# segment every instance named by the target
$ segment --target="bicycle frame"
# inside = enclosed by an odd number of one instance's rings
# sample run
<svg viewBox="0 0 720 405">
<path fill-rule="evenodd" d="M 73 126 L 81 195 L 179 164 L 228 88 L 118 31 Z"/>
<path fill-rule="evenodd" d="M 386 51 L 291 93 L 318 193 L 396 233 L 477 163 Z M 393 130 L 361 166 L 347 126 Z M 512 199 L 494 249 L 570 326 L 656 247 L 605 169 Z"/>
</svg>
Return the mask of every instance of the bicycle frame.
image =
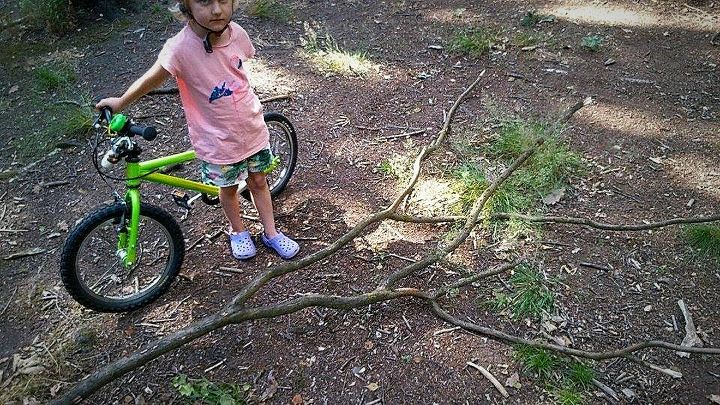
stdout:
<svg viewBox="0 0 720 405">
<path fill-rule="evenodd" d="M 200 192 L 212 196 L 217 196 L 219 192 L 219 187 L 205 184 L 199 182 L 157 172 L 161 168 L 194 160 L 196 156 L 194 149 L 184 152 L 146 161 L 133 161 L 133 159 L 126 159 L 126 177 L 130 180 L 126 181 L 127 190 L 125 194 L 125 201 L 130 207 L 130 230 L 120 229 L 118 243 L 118 256 L 123 260 L 123 264 L 128 268 L 135 264 L 137 257 L 137 244 L 139 233 L 139 225 L 141 198 L 140 193 L 140 185 L 144 182 L 149 182 L 166 185 L 176 188 Z"/>
</svg>

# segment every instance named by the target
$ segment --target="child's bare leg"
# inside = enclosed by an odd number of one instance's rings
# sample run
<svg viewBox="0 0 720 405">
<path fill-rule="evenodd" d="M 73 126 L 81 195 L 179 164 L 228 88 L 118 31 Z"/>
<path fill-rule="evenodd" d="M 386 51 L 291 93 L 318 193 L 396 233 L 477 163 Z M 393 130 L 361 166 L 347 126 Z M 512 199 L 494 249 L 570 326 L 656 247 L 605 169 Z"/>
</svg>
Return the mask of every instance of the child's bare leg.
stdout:
<svg viewBox="0 0 720 405">
<path fill-rule="evenodd" d="M 263 173 L 258 173 L 250 172 L 247 181 L 248 187 L 252 195 L 254 203 L 258 212 L 260 220 L 264 228 L 265 236 L 270 239 L 274 238 L 278 234 L 275 226 L 272 202 L 269 187 L 266 180 L 266 175 Z"/>
<path fill-rule="evenodd" d="M 244 224 L 241 218 L 240 207 L 237 194 L 238 186 L 234 184 L 233 186 L 223 187 L 220 188 L 219 197 L 221 205 L 225 214 L 231 225 L 232 231 L 238 233 L 245 230 Z"/>
</svg>

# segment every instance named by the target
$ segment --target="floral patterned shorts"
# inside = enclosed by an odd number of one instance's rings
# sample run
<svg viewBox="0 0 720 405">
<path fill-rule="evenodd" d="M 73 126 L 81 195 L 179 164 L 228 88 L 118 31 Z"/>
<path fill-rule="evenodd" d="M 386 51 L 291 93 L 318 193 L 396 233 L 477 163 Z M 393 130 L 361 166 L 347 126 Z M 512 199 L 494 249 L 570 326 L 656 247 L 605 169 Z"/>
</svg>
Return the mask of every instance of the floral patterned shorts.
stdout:
<svg viewBox="0 0 720 405">
<path fill-rule="evenodd" d="M 204 183 L 214 185 L 220 187 L 227 187 L 235 185 L 242 181 L 246 180 L 249 172 L 255 173 L 266 172 L 273 168 L 273 163 L 275 159 L 270 149 L 266 148 L 247 158 L 237 163 L 224 165 L 222 164 L 214 164 L 200 160 L 200 164 L 201 178 Z"/>
</svg>

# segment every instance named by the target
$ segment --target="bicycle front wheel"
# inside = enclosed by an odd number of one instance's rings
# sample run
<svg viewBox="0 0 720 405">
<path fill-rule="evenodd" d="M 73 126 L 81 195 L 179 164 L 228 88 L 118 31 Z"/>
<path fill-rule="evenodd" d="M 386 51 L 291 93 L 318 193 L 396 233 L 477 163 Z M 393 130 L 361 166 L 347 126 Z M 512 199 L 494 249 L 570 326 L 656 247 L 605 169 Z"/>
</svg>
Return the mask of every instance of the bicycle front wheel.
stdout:
<svg viewBox="0 0 720 405">
<path fill-rule="evenodd" d="M 136 251 L 137 255 L 133 265 L 127 267 L 123 261 L 128 229 L 130 225 L 130 213 L 127 204 L 117 203 L 94 211 L 84 219 L 70 232 L 63 248 L 60 270 L 63 283 L 72 297 L 85 307 L 102 312 L 123 312 L 137 309 L 153 301 L 166 291 L 178 274 L 184 257 L 184 241 L 181 230 L 174 218 L 161 208 L 148 204 L 141 204 L 139 231 Z"/>
</svg>

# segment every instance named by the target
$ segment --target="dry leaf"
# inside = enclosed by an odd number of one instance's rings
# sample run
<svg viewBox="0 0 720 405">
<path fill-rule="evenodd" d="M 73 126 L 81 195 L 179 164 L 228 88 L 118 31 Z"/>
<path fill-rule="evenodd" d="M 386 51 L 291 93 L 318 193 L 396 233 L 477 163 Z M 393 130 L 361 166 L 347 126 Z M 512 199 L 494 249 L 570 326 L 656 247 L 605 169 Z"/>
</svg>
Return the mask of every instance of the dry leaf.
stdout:
<svg viewBox="0 0 720 405">
<path fill-rule="evenodd" d="M 516 373 L 514 373 L 509 377 L 508 378 L 505 383 L 505 386 L 511 387 L 517 389 L 521 389 L 522 385 L 519 381 L 519 375 L 516 371 Z"/>
<path fill-rule="evenodd" d="M 655 163 L 660 164 L 664 163 L 663 162 L 661 157 L 652 157 L 648 159 Z"/>
<path fill-rule="evenodd" d="M 371 383 L 366 386 L 367 387 L 369 391 L 373 392 L 379 389 L 379 385 L 376 383 Z"/>
<path fill-rule="evenodd" d="M 12 86 L 9 90 L 8 94 L 12 94 L 18 91 L 19 90 L 19 86 L 17 85 L 13 85 L 15 86 Z"/>
<path fill-rule="evenodd" d="M 301 394 L 298 394 L 294 395 L 291 401 L 292 405 L 302 405 L 304 402 L 302 397 Z"/>
<path fill-rule="evenodd" d="M 549 195 L 545 196 L 542 200 L 544 204 L 549 205 L 554 205 L 560 201 L 564 195 L 565 191 L 565 188 L 559 188 L 557 189 L 552 191 Z"/>
</svg>

